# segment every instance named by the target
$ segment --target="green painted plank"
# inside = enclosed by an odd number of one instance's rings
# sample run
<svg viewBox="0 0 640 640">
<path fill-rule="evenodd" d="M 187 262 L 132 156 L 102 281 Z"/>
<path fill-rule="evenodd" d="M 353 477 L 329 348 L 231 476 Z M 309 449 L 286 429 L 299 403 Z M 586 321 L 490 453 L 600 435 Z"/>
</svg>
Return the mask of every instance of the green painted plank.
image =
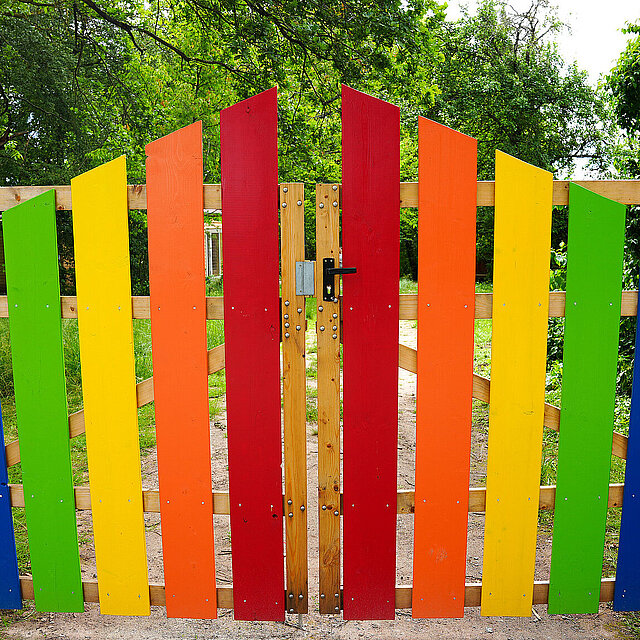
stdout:
<svg viewBox="0 0 640 640">
<path fill-rule="evenodd" d="M 8 294 L 10 331 L 14 384 L 27 524 L 36 609 L 40 611 L 83 612 L 83 601 L 72 476 L 64 368 L 55 215 L 55 193 L 52 189 L 5 212 L 2 217 Z"/>
<path fill-rule="evenodd" d="M 612 441 L 620 316 L 625 219 L 625 207 L 574 184 L 570 184 L 567 277 L 563 370 L 562 407 L 559 442 L 558 469 L 548 608 L 549 613 L 596 613 L 598 609 L 602 568 Z"/>
</svg>

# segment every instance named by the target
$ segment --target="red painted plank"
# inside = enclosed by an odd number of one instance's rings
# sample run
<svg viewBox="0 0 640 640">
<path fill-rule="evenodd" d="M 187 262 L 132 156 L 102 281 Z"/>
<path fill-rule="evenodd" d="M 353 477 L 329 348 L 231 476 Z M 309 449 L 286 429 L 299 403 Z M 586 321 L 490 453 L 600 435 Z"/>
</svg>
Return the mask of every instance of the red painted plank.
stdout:
<svg viewBox="0 0 640 640">
<path fill-rule="evenodd" d="M 151 324 L 154 371 L 154 389 L 163 555 L 168 617 L 193 618 L 215 618 L 217 614 L 215 577 L 209 422 L 204 254 L 202 127 L 200 121 L 146 145 Z"/>
<path fill-rule="evenodd" d="M 228 429 L 228 451 L 234 608 L 234 618 L 246 620 L 284 620 L 284 575 L 282 501 L 281 403 L 280 396 L 278 202 L 277 129 L 277 92 L 274 88 L 221 111 L 221 138 L 225 344 Z"/>
<path fill-rule="evenodd" d="M 345 267 L 357 267 L 357 274 L 345 275 L 343 284 L 344 396 L 344 520 L 343 524 L 344 572 L 344 619 L 392 619 L 395 615 L 395 588 L 398 391 L 399 287 L 400 128 L 398 107 L 342 86 L 343 209 L 342 213 L 343 263 Z"/>
<path fill-rule="evenodd" d="M 476 237 L 477 147 L 476 140 L 425 118 L 419 118 L 418 342 L 416 442 L 416 463 L 412 617 L 462 617 L 464 613 L 473 371 Z"/>
</svg>

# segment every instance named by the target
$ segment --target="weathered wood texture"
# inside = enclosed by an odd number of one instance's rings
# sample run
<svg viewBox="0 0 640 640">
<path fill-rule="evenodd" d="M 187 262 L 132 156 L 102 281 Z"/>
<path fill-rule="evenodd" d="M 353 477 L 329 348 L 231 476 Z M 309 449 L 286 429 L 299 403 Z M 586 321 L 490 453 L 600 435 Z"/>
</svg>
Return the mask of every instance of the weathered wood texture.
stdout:
<svg viewBox="0 0 640 640">
<path fill-rule="evenodd" d="M 304 184 L 291 184 L 280 185 L 282 305 L 281 303 L 282 323 L 283 384 L 284 464 L 285 483 L 286 572 L 287 599 L 286 606 L 288 613 L 308 613 L 307 510 L 306 415 L 306 370 L 305 351 L 306 319 L 305 296 L 296 294 L 296 261 L 304 261 Z"/>
<path fill-rule="evenodd" d="M 338 185 L 323 184 L 316 187 L 316 253 L 317 257 L 315 278 L 317 315 L 316 331 L 317 337 L 318 464 L 319 562 L 319 613 L 335 613 L 340 610 L 340 515 L 342 508 L 340 495 L 340 302 L 323 301 L 322 262 L 323 258 L 333 258 L 338 264 L 340 254 L 339 231 Z"/>
</svg>

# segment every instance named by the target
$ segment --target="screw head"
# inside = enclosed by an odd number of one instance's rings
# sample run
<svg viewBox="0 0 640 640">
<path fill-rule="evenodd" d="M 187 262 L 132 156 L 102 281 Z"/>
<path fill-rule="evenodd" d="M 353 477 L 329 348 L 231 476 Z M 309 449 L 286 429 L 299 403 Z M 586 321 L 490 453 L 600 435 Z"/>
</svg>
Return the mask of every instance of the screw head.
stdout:
<svg viewBox="0 0 640 640">
<path fill-rule="evenodd" d="M 290 511 L 288 515 L 290 518 L 293 517 L 293 513 L 291 512 Z"/>
<path fill-rule="evenodd" d="M 319 206 L 320 209 L 323 209 L 324 207 L 324 203 L 320 203 Z"/>
<path fill-rule="evenodd" d="M 303 594 L 299 594 L 298 599 L 301 600 L 304 598 Z"/>
<path fill-rule="evenodd" d="M 337 331 L 337 326 L 335 325 L 333 325 L 332 329 L 333 331 Z"/>
<path fill-rule="evenodd" d="M 319 306 L 318 309 L 321 313 L 323 310 L 323 306 Z"/>
<path fill-rule="evenodd" d="M 285 334 L 285 338 L 289 338 L 290 336 L 290 335 L 287 331 Z"/>
<path fill-rule="evenodd" d="M 324 326 L 320 326 L 320 331 L 324 331 L 325 329 L 325 327 Z"/>
<path fill-rule="evenodd" d="M 333 201 L 333 203 L 332 203 L 334 207 L 337 207 L 338 206 L 338 202 L 337 201 Z"/>
<path fill-rule="evenodd" d="M 337 516 L 339 516 L 339 511 L 335 510 L 337 511 L 334 511 L 334 515 Z"/>
<path fill-rule="evenodd" d="M 290 304 L 290 303 L 287 299 L 284 304 L 288 307 Z"/>
<path fill-rule="evenodd" d="M 301 328 L 301 327 L 300 325 L 296 325 L 296 329 L 298 332 Z"/>
<path fill-rule="evenodd" d="M 325 598 L 325 594 L 323 592 L 320 596 L 322 600 L 323 599 Z"/>
<path fill-rule="evenodd" d="M 302 205 L 302 201 L 300 200 L 298 200 L 297 203 L 298 206 L 301 206 Z"/>
<path fill-rule="evenodd" d="M 338 187 L 337 185 L 333 185 L 332 187 L 333 191 L 337 191 Z"/>
<path fill-rule="evenodd" d="M 290 599 L 293 599 L 294 596 L 293 593 L 290 593 L 289 596 Z"/>
<path fill-rule="evenodd" d="M 333 313 L 332 316 L 335 320 L 338 316 L 338 314 L 337 313 Z"/>
<path fill-rule="evenodd" d="M 305 510 L 305 506 L 303 505 L 301 505 L 300 510 L 303 511 Z"/>
<path fill-rule="evenodd" d="M 332 337 L 333 339 L 337 339 L 337 334 L 333 334 Z"/>
<path fill-rule="evenodd" d="M 337 612 L 339 612 L 339 610 L 340 610 L 338 606 L 336 606 L 334 610 Z"/>
<path fill-rule="evenodd" d="M 289 322 L 285 322 L 284 325 L 285 328 L 289 328 L 290 324 Z"/>
<path fill-rule="evenodd" d="M 327 508 L 327 506 L 326 505 L 322 505 L 322 510 L 326 510 Z"/>
<path fill-rule="evenodd" d="M 339 598 L 339 593 L 335 593 L 334 596 L 335 598 Z"/>
<path fill-rule="evenodd" d="M 283 187 L 283 192 L 286 193 L 288 192 L 288 187 Z"/>
<path fill-rule="evenodd" d="M 292 503 L 292 499 L 288 499 L 287 504 L 291 505 Z"/>
<path fill-rule="evenodd" d="M 289 314 L 284 314 L 284 319 L 288 319 L 289 318 Z"/>
<path fill-rule="evenodd" d="M 302 308 L 297 308 L 297 312 L 300 313 L 302 313 Z"/>
<path fill-rule="evenodd" d="M 287 203 L 285 202 L 283 202 L 282 205 L 283 208 L 286 208 L 287 207 Z"/>
</svg>

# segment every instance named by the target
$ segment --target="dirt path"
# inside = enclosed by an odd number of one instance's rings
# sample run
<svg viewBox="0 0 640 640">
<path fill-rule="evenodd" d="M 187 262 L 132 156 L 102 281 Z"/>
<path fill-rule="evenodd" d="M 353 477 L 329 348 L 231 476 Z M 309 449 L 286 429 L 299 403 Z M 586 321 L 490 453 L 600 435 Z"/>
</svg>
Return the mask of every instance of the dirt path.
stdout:
<svg viewBox="0 0 640 640">
<path fill-rule="evenodd" d="M 28 608 L 11 626 L 0 631 L 0 637 L 72 640 L 89 638 L 99 640 L 127 638 L 142 640 L 173 638 L 217 638 L 221 640 L 241 640 L 246 638 L 324 638 L 355 640 L 362 637 L 382 639 L 409 638 L 478 639 L 543 639 L 547 640 L 621 638 L 620 617 L 604 604 L 597 615 L 565 616 L 548 616 L 544 605 L 536 606 L 532 618 L 481 618 L 478 608 L 467 608 L 462 620 L 412 620 L 409 611 L 398 611 L 395 621 L 365 622 L 342 621 L 341 616 L 324 616 L 314 613 L 304 616 L 303 629 L 296 628 L 297 616 L 288 616 L 285 623 L 250 623 L 233 621 L 232 612 L 221 610 L 217 621 L 167 620 L 164 608 L 153 606 L 150 618 L 100 616 L 98 605 L 86 605 L 85 614 L 40 614 Z M 415 446 L 415 375 L 400 369 L 399 387 L 398 488 L 413 489 Z M 317 610 L 318 547 L 317 542 L 317 441 L 315 422 L 307 425 L 310 578 L 309 583 L 310 611 Z M 473 442 L 471 460 L 471 485 L 481 486 L 485 484 L 487 444 L 488 414 L 486 405 L 474 400 Z M 227 490 L 226 412 L 223 408 L 211 426 L 212 482 L 214 490 Z M 411 585 L 412 568 L 412 516 L 400 515 L 398 519 L 397 554 L 397 584 Z M 217 580 L 219 584 L 231 584 L 231 551 L 228 516 L 214 516 Z M 467 582 L 481 579 L 484 514 L 472 513 L 469 517 L 467 564 Z M 162 545 L 159 514 L 145 514 L 145 520 L 150 582 L 163 582 Z M 90 512 L 78 512 L 83 578 L 95 578 L 95 559 L 92 541 Z M 536 580 L 548 579 L 551 550 L 550 534 L 542 533 L 538 537 L 536 568 Z M 154 449 L 143 457 L 143 489 L 158 487 L 156 454 Z M 403 321 L 401 325 L 401 343 L 415 347 L 415 323 Z M 309 390 L 315 388 L 315 380 L 309 379 Z"/>
</svg>

